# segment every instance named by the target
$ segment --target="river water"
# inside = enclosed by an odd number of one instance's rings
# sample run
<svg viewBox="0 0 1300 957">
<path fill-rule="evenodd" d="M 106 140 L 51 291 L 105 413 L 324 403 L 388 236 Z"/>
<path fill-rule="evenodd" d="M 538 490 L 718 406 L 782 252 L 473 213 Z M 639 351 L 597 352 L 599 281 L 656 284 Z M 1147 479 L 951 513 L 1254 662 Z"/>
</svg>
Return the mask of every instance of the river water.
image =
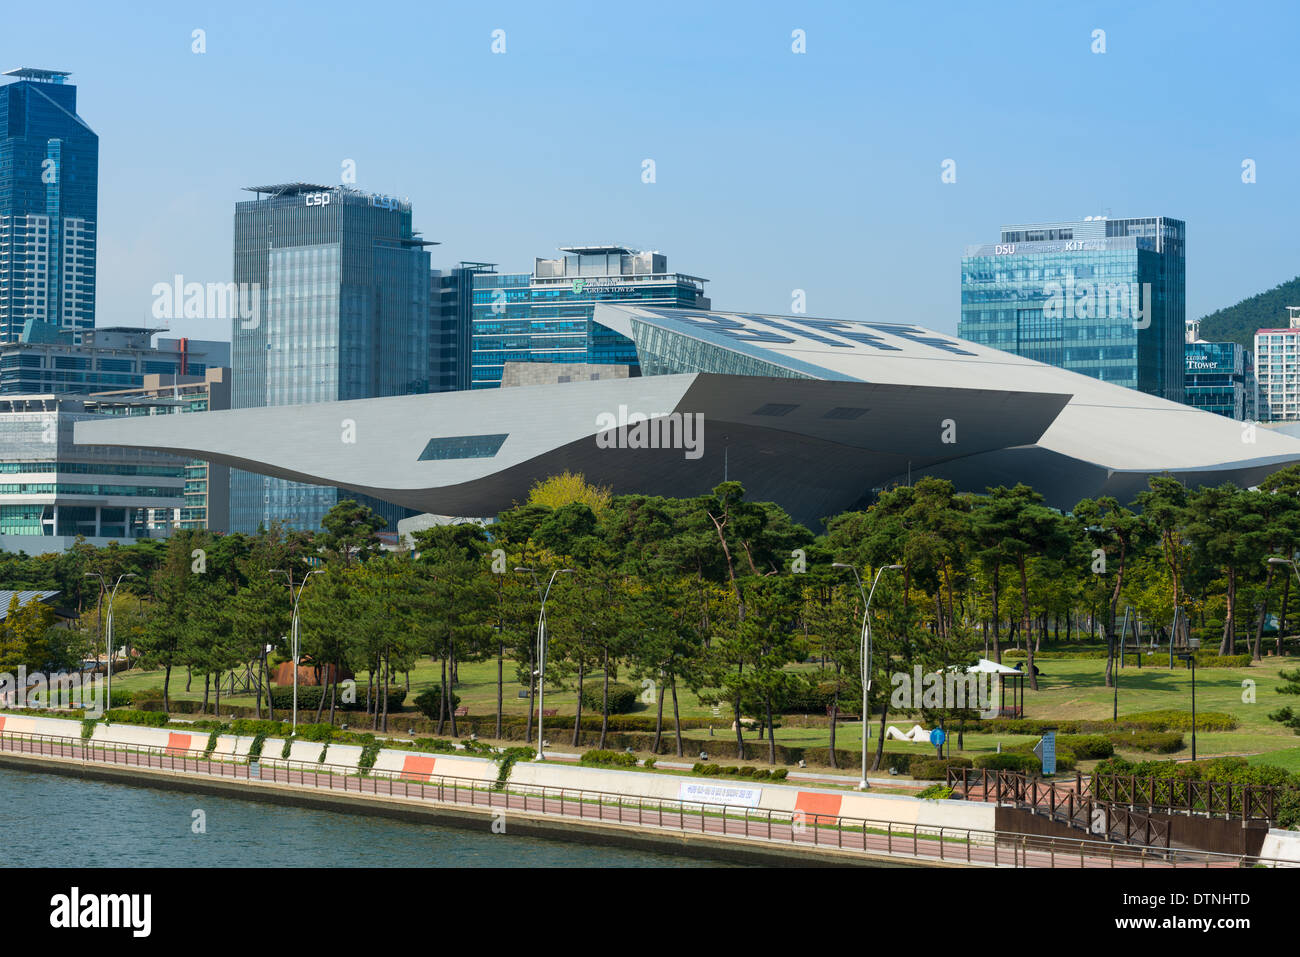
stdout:
<svg viewBox="0 0 1300 957">
<path fill-rule="evenodd" d="M 404 867 L 719 867 L 720 862 L 577 842 L 572 843 L 509 835 L 492 835 L 486 819 L 480 831 L 270 804 L 0 768 L 0 838 L 9 852 L 0 856 L 2 866 L 89 867 L 223 867 L 332 867 L 365 866 Z M 204 832 L 195 834 L 195 824 L 202 821 Z"/>
</svg>

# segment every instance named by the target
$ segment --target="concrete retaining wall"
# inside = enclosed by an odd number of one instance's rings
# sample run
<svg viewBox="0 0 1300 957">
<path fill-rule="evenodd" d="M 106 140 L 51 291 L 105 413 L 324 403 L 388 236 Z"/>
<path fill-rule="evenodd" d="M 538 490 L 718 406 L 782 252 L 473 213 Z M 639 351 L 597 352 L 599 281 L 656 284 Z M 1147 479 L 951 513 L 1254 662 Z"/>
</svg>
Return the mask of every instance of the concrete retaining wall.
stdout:
<svg viewBox="0 0 1300 957">
<path fill-rule="evenodd" d="M 1264 839 L 1260 853 L 1260 857 L 1277 859 L 1295 863 L 1300 866 L 1300 831 L 1269 829 Z"/>
<path fill-rule="evenodd" d="M 710 778 L 585 767 L 551 761 L 515 763 L 510 779 L 512 784 L 588 790 L 667 800 L 682 800 L 684 783 L 715 790 L 719 797 L 709 802 L 751 806 L 765 810 L 856 817 L 875 821 L 943 827 L 995 830 L 995 808 L 992 804 L 958 801 L 926 801 L 904 796 L 809 788 L 742 778 Z M 372 774 L 425 780 L 441 775 L 487 782 L 497 780 L 499 766 L 489 759 L 469 756 L 380 749 Z M 210 732 L 201 729 L 161 728 L 99 723 L 94 729 L 94 742 L 170 749 L 175 753 L 205 748 Z M 80 738 L 81 724 L 77 720 L 0 714 L 0 730 Z M 326 756 L 327 765 L 355 771 L 363 749 L 357 744 L 330 743 Z M 219 734 L 215 757 L 246 757 L 253 737 Z M 291 745 L 291 759 L 316 765 L 323 744 L 299 740 Z M 267 737 L 261 754 L 267 759 L 279 759 L 285 739 Z"/>
</svg>

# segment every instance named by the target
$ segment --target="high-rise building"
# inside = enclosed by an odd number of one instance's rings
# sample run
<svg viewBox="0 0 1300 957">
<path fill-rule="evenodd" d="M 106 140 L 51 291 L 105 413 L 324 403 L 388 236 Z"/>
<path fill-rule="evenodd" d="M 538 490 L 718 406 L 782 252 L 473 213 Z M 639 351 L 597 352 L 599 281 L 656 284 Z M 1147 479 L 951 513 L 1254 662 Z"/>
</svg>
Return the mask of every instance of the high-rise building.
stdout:
<svg viewBox="0 0 1300 957">
<path fill-rule="evenodd" d="M 481 269 L 472 274 L 472 307 L 471 388 L 499 388 L 506 362 L 573 363 L 638 367 L 637 350 L 630 340 L 592 320 L 596 303 L 622 303 L 649 307 L 710 308 L 702 277 L 668 272 L 665 254 L 635 250 L 623 245 L 561 247 L 564 258 L 535 260 L 533 273 L 498 273 Z"/>
<path fill-rule="evenodd" d="M 299 183 L 248 187 L 257 198 L 236 204 L 234 231 L 234 277 L 243 307 L 232 322 L 233 408 L 284 406 L 429 392 L 434 282 L 426 242 L 413 229 L 409 202 L 347 187 Z M 273 521 L 311 530 L 340 498 L 339 490 L 235 471 L 231 474 L 231 529 L 246 532 Z M 408 512 L 391 504 L 364 500 L 394 527 Z"/>
<path fill-rule="evenodd" d="M 141 387 L 149 375 L 203 376 L 207 369 L 230 366 L 230 344 L 226 342 L 160 338 L 154 341 L 160 330 L 134 327 L 101 327 L 81 332 L 79 344 L 68 331 L 44 335 L 20 342 L 0 343 L 0 395 L 23 395 L 41 393 L 75 393 L 82 394 Z"/>
<path fill-rule="evenodd" d="M 0 343 L 39 335 L 40 325 L 78 333 L 93 326 L 95 310 L 98 136 L 77 113 L 76 88 L 67 82 L 68 72 L 23 68 L 4 73 L 16 80 L 0 88 Z"/>
<path fill-rule="evenodd" d="M 1186 324 L 1185 369 L 1185 404 L 1237 420 L 1252 420 L 1256 418 L 1256 388 L 1252 353 L 1236 342 L 1208 342 L 1199 338 L 1199 320 L 1188 320 Z"/>
<path fill-rule="evenodd" d="M 958 334 L 965 339 L 1174 401 L 1184 400 L 1185 223 L 1165 217 L 1118 219 L 1088 217 L 1083 220 L 1003 227 L 999 242 L 967 247 L 962 262 L 961 311 Z"/>
<path fill-rule="evenodd" d="M 146 375 L 140 388 L 111 391 L 92 395 L 107 414 L 129 415 L 204 412 L 230 409 L 231 369 L 216 367 L 194 374 Z M 192 459 L 184 464 L 183 505 L 177 509 L 173 519 L 173 526 L 180 529 L 207 529 L 218 532 L 228 531 L 230 471 L 228 466 Z"/>
<path fill-rule="evenodd" d="M 1255 335 L 1255 371 L 1258 393 L 1258 416 L 1261 421 L 1272 422 L 1300 421 L 1300 311 L 1300 306 L 1288 306 L 1288 326 L 1283 328 L 1260 328 Z"/>
</svg>

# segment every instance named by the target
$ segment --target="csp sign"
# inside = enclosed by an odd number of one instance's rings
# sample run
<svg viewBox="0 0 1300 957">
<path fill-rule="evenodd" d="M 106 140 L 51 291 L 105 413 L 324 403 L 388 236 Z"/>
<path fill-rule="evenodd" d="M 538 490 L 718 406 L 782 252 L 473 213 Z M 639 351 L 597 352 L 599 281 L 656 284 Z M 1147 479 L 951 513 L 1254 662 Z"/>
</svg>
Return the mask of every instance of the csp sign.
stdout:
<svg viewBox="0 0 1300 957">
<path fill-rule="evenodd" d="M 314 192 L 305 194 L 305 206 L 326 206 L 330 204 L 331 196 L 330 192 Z"/>
</svg>

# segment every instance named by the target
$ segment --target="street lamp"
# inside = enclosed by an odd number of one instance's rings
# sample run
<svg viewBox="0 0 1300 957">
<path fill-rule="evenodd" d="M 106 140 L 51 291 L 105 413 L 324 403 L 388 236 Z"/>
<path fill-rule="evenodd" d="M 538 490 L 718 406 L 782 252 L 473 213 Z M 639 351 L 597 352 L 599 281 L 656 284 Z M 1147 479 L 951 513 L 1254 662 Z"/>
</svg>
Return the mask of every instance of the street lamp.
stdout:
<svg viewBox="0 0 1300 957">
<path fill-rule="evenodd" d="M 1196 664 L 1195 653 L 1200 645 L 1200 639 L 1190 637 L 1188 641 L 1189 653 L 1180 653 L 1177 657 L 1187 662 L 1191 670 L 1191 717 L 1192 739 L 1192 760 L 1195 761 L 1197 757 L 1196 720 L 1195 687 L 1195 676 Z"/>
<path fill-rule="evenodd" d="M 1298 583 L 1300 583 L 1300 568 L 1298 568 L 1294 560 L 1277 556 L 1272 556 L 1267 559 L 1267 564 L 1280 565 L 1287 565 L 1291 567 L 1297 578 Z M 1277 647 L 1277 651 L 1280 656 L 1282 650 L 1282 644 L 1283 640 L 1279 624 Z M 1286 609 L 1283 606 L 1282 613 L 1282 618 L 1285 618 Z"/>
<path fill-rule="evenodd" d="M 293 665 L 293 694 L 291 734 L 296 735 L 298 696 L 299 637 L 300 631 L 299 604 L 305 586 L 312 575 L 322 574 L 324 570 L 316 569 L 308 572 L 301 581 L 295 594 L 291 571 L 271 569 L 272 573 L 284 574 L 288 582 L 291 600 L 291 653 Z"/>
<path fill-rule="evenodd" d="M 139 577 L 133 573 L 122 573 L 117 579 L 109 593 L 107 616 L 105 620 L 106 630 L 106 647 L 108 657 L 106 671 L 107 677 L 106 696 L 107 708 L 112 709 L 111 687 L 114 659 L 113 635 L 114 623 L 114 613 L 113 608 L 117 589 L 124 578 L 134 578 Z M 101 584 L 101 591 L 108 591 L 107 584 L 103 574 L 99 572 L 86 572 L 83 577 L 98 578 Z"/>
<path fill-rule="evenodd" d="M 868 699 L 871 682 L 870 662 L 871 656 L 871 645 L 869 612 L 870 604 L 881 575 L 886 570 L 899 570 L 904 566 L 896 564 L 881 566 L 876 573 L 870 593 L 866 593 L 856 566 L 851 563 L 837 563 L 832 564 L 833 568 L 851 570 L 863 596 L 864 606 L 861 642 L 861 680 L 863 689 L 862 712 L 862 740 L 861 775 L 858 790 L 865 790 L 869 787 L 866 777 L 867 769 L 868 729 Z"/>
<path fill-rule="evenodd" d="M 566 568 L 554 570 L 544 591 L 532 567 L 515 567 L 515 573 L 527 573 L 531 575 L 538 590 L 541 601 L 538 625 L 538 745 L 536 761 L 544 761 L 543 715 L 544 693 L 544 672 L 546 660 L 546 603 L 556 578 L 561 573 L 572 574 L 575 570 Z"/>
</svg>

